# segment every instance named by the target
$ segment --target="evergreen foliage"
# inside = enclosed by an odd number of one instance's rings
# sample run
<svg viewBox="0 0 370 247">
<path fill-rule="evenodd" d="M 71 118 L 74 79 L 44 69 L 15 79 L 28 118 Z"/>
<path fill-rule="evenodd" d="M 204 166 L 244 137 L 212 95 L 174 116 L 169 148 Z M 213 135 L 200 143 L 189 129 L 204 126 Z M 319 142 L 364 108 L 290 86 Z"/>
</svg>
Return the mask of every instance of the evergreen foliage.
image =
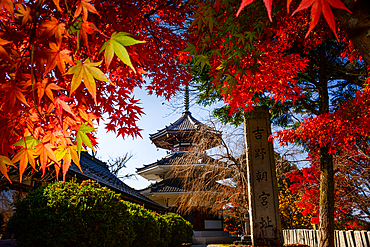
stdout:
<svg viewBox="0 0 370 247">
<path fill-rule="evenodd" d="M 105 187 L 101 187 L 97 182 L 88 180 L 81 183 L 73 182 L 57 182 L 30 192 L 26 198 L 16 204 L 17 210 L 8 223 L 7 231 L 14 233 L 19 243 L 18 246 L 30 247 L 35 246 L 55 247 L 70 246 L 118 246 L 122 247 L 141 246 L 175 247 L 182 245 L 183 241 L 191 242 L 192 232 L 192 226 L 180 216 L 172 213 L 163 216 L 152 212 L 139 205 L 123 201 L 118 194 Z"/>
</svg>

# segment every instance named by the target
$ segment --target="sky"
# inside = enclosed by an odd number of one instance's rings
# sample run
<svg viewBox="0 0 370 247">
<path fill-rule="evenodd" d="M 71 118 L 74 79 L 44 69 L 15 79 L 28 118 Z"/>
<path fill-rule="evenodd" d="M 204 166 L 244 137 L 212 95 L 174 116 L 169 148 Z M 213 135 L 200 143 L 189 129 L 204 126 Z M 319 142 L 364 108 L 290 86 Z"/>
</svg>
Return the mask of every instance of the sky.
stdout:
<svg viewBox="0 0 370 247">
<path fill-rule="evenodd" d="M 152 163 L 160 159 L 166 155 L 166 150 L 160 149 L 157 150 L 156 146 L 152 144 L 149 138 L 149 134 L 152 134 L 174 122 L 181 116 L 181 112 L 174 113 L 172 108 L 170 109 L 163 98 L 151 95 L 147 95 L 146 91 L 142 89 L 136 89 L 134 92 L 135 98 L 141 99 L 141 105 L 145 114 L 141 118 L 137 123 L 138 127 L 142 129 L 141 134 L 143 138 L 132 139 L 134 138 L 126 137 L 125 141 L 122 137 L 118 137 L 112 132 L 107 133 L 104 128 L 104 124 L 100 124 L 97 135 L 99 146 L 96 150 L 97 152 L 96 157 L 105 162 L 111 158 L 115 158 L 123 155 L 128 152 L 135 156 L 127 162 L 127 168 L 122 169 L 119 175 L 131 174 L 136 173 L 136 168 L 144 167 L 142 165 Z M 138 175 L 135 177 L 127 178 L 122 181 L 134 189 L 143 189 L 152 183 Z M 209 114 L 209 109 L 198 107 L 200 106 L 192 106 L 190 110 L 193 116 L 201 122 Z"/>
</svg>

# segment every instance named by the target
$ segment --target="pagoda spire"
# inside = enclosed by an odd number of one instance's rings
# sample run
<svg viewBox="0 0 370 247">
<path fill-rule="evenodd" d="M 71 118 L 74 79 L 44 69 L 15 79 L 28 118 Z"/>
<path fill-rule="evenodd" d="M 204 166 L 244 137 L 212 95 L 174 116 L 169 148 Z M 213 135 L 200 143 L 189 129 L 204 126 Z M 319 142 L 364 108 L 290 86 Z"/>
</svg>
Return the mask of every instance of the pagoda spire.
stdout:
<svg viewBox="0 0 370 247">
<path fill-rule="evenodd" d="M 185 109 L 184 113 L 188 113 L 189 111 L 189 89 L 188 84 L 185 89 L 184 99 L 184 103 Z"/>
</svg>

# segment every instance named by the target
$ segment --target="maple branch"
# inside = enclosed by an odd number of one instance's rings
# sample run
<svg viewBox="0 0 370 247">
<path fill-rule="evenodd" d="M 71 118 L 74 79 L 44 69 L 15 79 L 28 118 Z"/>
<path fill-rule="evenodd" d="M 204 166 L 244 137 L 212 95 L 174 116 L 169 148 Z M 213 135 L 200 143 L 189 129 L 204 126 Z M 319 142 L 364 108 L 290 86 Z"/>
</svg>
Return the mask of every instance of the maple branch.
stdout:
<svg viewBox="0 0 370 247">
<path fill-rule="evenodd" d="M 164 9 L 164 8 L 169 6 L 173 4 L 175 2 L 171 1 L 167 1 L 167 2 L 155 8 L 148 12 L 149 13 L 144 14 L 144 18 L 148 18 L 152 15 L 156 13 L 158 11 Z"/>
<path fill-rule="evenodd" d="M 316 115 L 318 115 L 321 113 L 316 109 L 315 108 L 315 107 L 308 103 L 309 102 L 305 101 L 309 99 L 306 99 L 302 97 L 302 98 L 299 99 L 299 100 L 305 108 L 311 112 L 312 113 Z"/>
<path fill-rule="evenodd" d="M 345 30 L 356 47 L 357 47 L 367 64 L 370 65 L 370 41 L 369 37 L 370 31 L 370 2 L 367 0 L 356 0 L 358 1 L 350 0 L 345 0 L 344 3 L 352 12 L 352 14 L 348 13 L 348 12 L 335 9 L 334 10 L 335 17 L 338 19 L 341 25 Z"/>
<path fill-rule="evenodd" d="M 361 154 L 365 157 L 370 160 L 370 156 L 365 153 L 361 148 L 362 147 L 359 147 L 355 142 L 355 146 Z"/>
<path fill-rule="evenodd" d="M 163 55 L 161 51 L 157 42 L 159 41 L 159 40 L 153 33 L 151 22 L 150 18 L 148 18 L 149 26 L 149 28 L 148 29 L 151 34 L 156 41 L 156 42 L 154 42 L 156 46 L 158 51 L 161 55 L 161 56 L 159 57 L 163 57 L 162 54 Z"/>
<path fill-rule="evenodd" d="M 64 1 L 68 15 L 72 17 L 73 17 L 73 15 L 67 3 L 67 0 L 64 0 Z"/>
<path fill-rule="evenodd" d="M 0 22 L 3 28 L 9 33 L 11 32 L 7 29 L 7 28 L 5 24 L 4 24 L 2 20 Z"/>
<path fill-rule="evenodd" d="M 296 117 L 294 113 L 293 113 L 291 109 L 289 109 L 290 116 L 296 121 L 296 122 L 301 123 L 301 120 Z"/>
<path fill-rule="evenodd" d="M 310 69 L 308 73 L 309 75 L 309 76 L 305 74 L 301 73 L 299 75 L 300 78 L 304 79 L 308 82 L 315 86 L 317 89 L 318 85 L 315 79 L 313 78 L 315 77 L 313 71 Z"/>
<path fill-rule="evenodd" d="M 34 45 L 35 47 L 34 40 L 36 35 L 36 31 L 37 21 L 39 17 L 40 13 L 40 10 L 43 0 L 39 0 L 38 2 L 34 20 L 33 23 L 30 39 L 31 51 L 31 74 L 31 81 L 32 93 L 34 102 L 34 106 L 38 112 L 40 116 L 42 116 L 37 107 L 36 108 L 37 103 L 35 94 L 35 90 L 34 86 L 35 84 L 34 80 L 36 80 L 34 73 L 33 65 L 34 59 Z"/>
</svg>

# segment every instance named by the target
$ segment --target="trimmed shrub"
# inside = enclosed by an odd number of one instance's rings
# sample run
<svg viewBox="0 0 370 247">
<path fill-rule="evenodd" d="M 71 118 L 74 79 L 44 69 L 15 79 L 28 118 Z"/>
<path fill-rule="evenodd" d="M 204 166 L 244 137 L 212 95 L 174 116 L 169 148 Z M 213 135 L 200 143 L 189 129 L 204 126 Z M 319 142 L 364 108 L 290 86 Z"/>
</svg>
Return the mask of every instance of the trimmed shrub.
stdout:
<svg viewBox="0 0 370 247">
<path fill-rule="evenodd" d="M 182 246 L 182 243 L 190 243 L 192 242 L 192 238 L 193 232 L 192 226 L 189 222 L 184 219 L 179 215 L 174 213 L 169 213 L 161 216 L 167 221 L 167 222 L 169 226 L 170 237 L 170 241 L 168 246 L 175 247 Z"/>
<path fill-rule="evenodd" d="M 193 233 L 191 224 L 180 216 L 173 213 L 162 215 L 147 210 L 142 206 L 121 200 L 119 195 L 93 181 L 88 180 L 79 184 L 75 182 L 56 182 L 44 188 L 40 188 L 30 192 L 28 196 L 16 204 L 16 211 L 9 221 L 6 229 L 15 234 L 20 246 L 29 247 L 44 246 L 42 247 L 87 246 L 152 247 L 177 247 L 190 242 Z"/>
<path fill-rule="evenodd" d="M 159 227 L 160 233 L 159 240 L 157 246 L 158 247 L 172 247 L 168 245 L 170 244 L 171 237 L 169 229 L 169 224 L 165 218 L 161 215 L 157 213 L 153 213 L 155 216 L 155 220 L 156 220 Z"/>
<path fill-rule="evenodd" d="M 136 237 L 133 242 L 132 246 L 148 247 L 152 247 L 156 246 L 159 241 L 160 232 L 160 228 L 158 224 L 154 214 L 147 210 L 142 206 L 134 203 L 126 202 L 128 206 L 128 210 L 132 216 L 132 226 L 135 232 Z"/>
<path fill-rule="evenodd" d="M 80 184 L 73 182 L 58 182 L 50 185 L 45 188 L 41 188 L 30 192 L 26 198 L 16 204 L 17 210 L 7 225 L 8 231 L 15 233 L 16 237 L 19 242 L 19 246 L 82 246 L 119 246 L 130 247 L 135 237 L 131 222 L 131 215 L 128 209 L 128 205 L 119 199 L 119 195 L 93 181 L 86 181 Z"/>
</svg>

